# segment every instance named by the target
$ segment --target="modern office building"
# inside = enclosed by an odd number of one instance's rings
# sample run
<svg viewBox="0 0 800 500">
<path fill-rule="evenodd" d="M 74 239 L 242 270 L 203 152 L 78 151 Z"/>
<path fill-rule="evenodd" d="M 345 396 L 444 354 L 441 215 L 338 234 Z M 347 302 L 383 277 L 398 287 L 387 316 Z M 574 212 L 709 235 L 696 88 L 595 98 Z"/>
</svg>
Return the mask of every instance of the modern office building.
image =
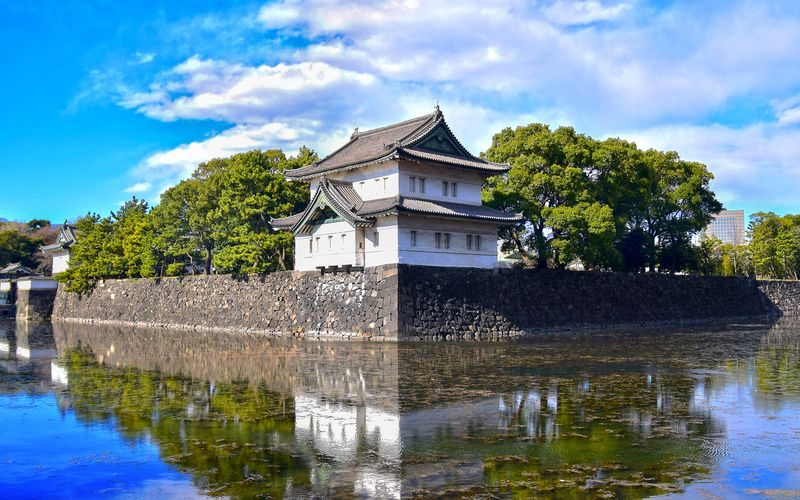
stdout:
<svg viewBox="0 0 800 500">
<path fill-rule="evenodd" d="M 745 243 L 745 217 L 744 210 L 724 210 L 717 214 L 714 218 L 705 231 L 706 237 L 714 236 L 724 243 L 740 245 Z"/>
</svg>

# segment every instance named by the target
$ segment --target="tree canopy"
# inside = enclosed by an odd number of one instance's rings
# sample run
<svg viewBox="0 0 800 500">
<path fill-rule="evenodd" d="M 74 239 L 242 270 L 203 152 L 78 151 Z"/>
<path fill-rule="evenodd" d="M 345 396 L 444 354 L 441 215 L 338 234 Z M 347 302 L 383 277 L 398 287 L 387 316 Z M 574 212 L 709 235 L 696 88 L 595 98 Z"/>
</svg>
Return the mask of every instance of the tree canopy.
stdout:
<svg viewBox="0 0 800 500">
<path fill-rule="evenodd" d="M 157 206 L 151 210 L 146 202 L 134 198 L 106 218 L 91 213 L 77 221 L 79 237 L 72 250 L 70 268 L 57 276 L 71 291 L 87 291 L 99 280 L 105 278 L 172 276 L 195 272 L 246 273 L 266 272 L 291 268 L 293 256 L 293 237 L 290 233 L 274 231 L 268 221 L 300 211 L 308 199 L 308 185 L 286 181 L 282 172 L 317 161 L 316 153 L 304 147 L 297 156 L 288 157 L 280 150 L 252 151 L 201 163 L 191 177 L 166 190 Z"/>
<path fill-rule="evenodd" d="M 511 164 L 511 168 L 507 175 L 489 179 L 484 194 L 484 202 L 502 210 L 523 212 L 525 220 L 518 225 L 501 231 L 505 249 L 516 248 L 527 261 L 541 267 L 564 267 L 577 260 L 588 269 L 678 271 L 697 268 L 697 253 L 690 243 L 692 235 L 702 230 L 722 207 L 709 187 L 712 175 L 704 164 L 682 160 L 677 153 L 638 149 L 635 144 L 619 139 L 595 140 L 566 126 L 552 130 L 542 123 L 514 128 L 507 128 L 496 134 L 485 156 L 492 161 Z"/>
<path fill-rule="evenodd" d="M 745 244 L 736 245 L 725 243 L 713 237 L 704 239 L 701 244 L 702 266 L 701 273 L 728 276 L 756 276 L 760 278 L 797 280 L 800 276 L 800 215 L 789 214 L 781 216 L 771 212 L 756 212 L 750 216 L 748 228 L 748 240 Z"/>
</svg>

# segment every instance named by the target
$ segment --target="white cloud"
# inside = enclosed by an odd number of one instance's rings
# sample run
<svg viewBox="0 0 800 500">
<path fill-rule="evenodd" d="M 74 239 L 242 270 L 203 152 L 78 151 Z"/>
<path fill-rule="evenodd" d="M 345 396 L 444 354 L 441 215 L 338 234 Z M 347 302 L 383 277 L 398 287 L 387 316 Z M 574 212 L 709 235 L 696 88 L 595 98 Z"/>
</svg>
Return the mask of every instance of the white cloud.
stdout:
<svg viewBox="0 0 800 500">
<path fill-rule="evenodd" d="M 783 126 L 800 124 L 800 97 L 796 96 L 785 100 L 774 103 L 773 106 L 775 110 L 775 114 L 779 124 Z"/>
<path fill-rule="evenodd" d="M 130 193 L 141 193 L 150 190 L 151 186 L 150 182 L 139 182 L 132 185 L 125 189 L 125 192 Z"/>
<path fill-rule="evenodd" d="M 765 124 L 757 124 L 736 129 L 719 125 L 704 126 L 688 125 L 661 126 L 648 129 L 615 134 L 635 141 L 639 146 L 678 151 L 684 159 L 706 163 L 715 176 L 713 184 L 719 198 L 729 208 L 744 208 L 750 211 L 769 209 L 796 213 L 798 209 L 798 192 L 797 187 L 800 183 L 800 149 L 796 148 L 800 141 L 800 130 Z"/>
<path fill-rule="evenodd" d="M 600 21 L 610 21 L 617 18 L 632 7 L 629 3 L 619 3 L 607 6 L 596 0 L 556 0 L 554 3 L 542 9 L 543 13 L 547 19 L 557 24 L 568 25 L 574 25 L 587 24 Z"/>
<path fill-rule="evenodd" d="M 155 153 L 144 160 L 137 172 L 155 186 L 187 175 L 199 162 L 256 147 L 296 147 L 304 142 L 325 154 L 341 144 L 355 125 L 364 129 L 429 112 L 437 98 L 456 132 L 475 154 L 488 147 L 492 134 L 501 128 L 535 121 L 570 125 L 599 137 L 621 129 L 644 144 L 679 150 L 684 157 L 706 162 L 718 177 L 714 185 L 727 202 L 750 199 L 752 203 L 790 203 L 790 184 L 771 179 L 796 179 L 799 162 L 790 142 L 800 138 L 791 128 L 800 123 L 800 101 L 788 99 L 800 81 L 800 7 L 790 2 L 676 2 L 656 7 L 643 0 L 500 0 L 488 3 L 480 0 L 392 0 L 375 5 L 361 0 L 280 0 L 268 3 L 242 24 L 249 31 L 257 23 L 268 47 L 278 47 L 265 64 L 242 57 L 236 62 L 196 55 L 156 78 L 145 91 L 119 90 L 120 104 L 157 120 L 212 119 L 235 125 L 221 134 Z M 698 126 L 737 100 L 774 105 L 774 123 L 740 127 Z M 280 44 L 287 36 L 304 40 L 296 50 Z M 227 31 L 232 39 L 241 34 Z"/>
<path fill-rule="evenodd" d="M 135 59 L 130 63 L 135 65 L 146 64 L 152 62 L 155 58 L 155 54 L 151 53 L 143 53 L 138 51 L 134 53 Z"/>
<path fill-rule="evenodd" d="M 302 145 L 309 142 L 319 124 L 312 122 L 297 121 L 293 123 L 283 123 L 275 122 L 257 125 L 238 125 L 206 139 L 183 144 L 171 149 L 157 152 L 150 155 L 134 170 L 134 174 L 146 180 L 138 184 L 159 185 L 161 189 L 189 176 L 199 164 L 214 158 L 226 157 L 238 153 L 255 149 L 282 148 L 287 151 L 297 150 Z"/>
<path fill-rule="evenodd" d="M 342 95 L 372 86 L 376 79 L 372 75 L 341 69 L 322 62 L 250 66 L 206 59 L 194 56 L 173 68 L 166 81 L 153 84 L 149 91 L 128 95 L 119 102 L 123 107 L 135 109 L 152 118 L 167 121 L 179 119 L 211 119 L 227 121 L 234 123 L 264 123 L 276 118 L 297 115 L 304 108 L 340 100 Z"/>
<path fill-rule="evenodd" d="M 297 8 L 287 2 L 285 3 L 272 3 L 264 6 L 259 10 L 258 19 L 265 27 L 272 28 L 281 28 L 300 19 L 300 13 Z"/>
</svg>

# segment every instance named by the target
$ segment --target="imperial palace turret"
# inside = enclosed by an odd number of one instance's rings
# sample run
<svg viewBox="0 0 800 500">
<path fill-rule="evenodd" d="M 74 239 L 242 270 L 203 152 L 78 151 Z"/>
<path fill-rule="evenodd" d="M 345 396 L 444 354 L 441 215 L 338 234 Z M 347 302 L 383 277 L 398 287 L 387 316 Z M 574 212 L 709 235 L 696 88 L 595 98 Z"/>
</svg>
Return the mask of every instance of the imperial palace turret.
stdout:
<svg viewBox="0 0 800 500">
<path fill-rule="evenodd" d="M 295 270 L 308 270 L 329 266 L 366 267 L 397 263 L 418 265 L 491 268 L 497 264 L 497 231 L 499 226 L 517 223 L 522 219 L 519 214 L 503 212 L 481 205 L 481 189 L 484 178 L 508 172 L 509 166 L 486 161 L 469 153 L 454 136 L 438 107 L 434 113 L 373 130 L 353 133 L 349 142 L 320 161 L 285 173 L 287 179 L 310 183 L 311 199 L 304 212 L 272 221 L 274 228 L 290 230 L 295 234 Z"/>
</svg>

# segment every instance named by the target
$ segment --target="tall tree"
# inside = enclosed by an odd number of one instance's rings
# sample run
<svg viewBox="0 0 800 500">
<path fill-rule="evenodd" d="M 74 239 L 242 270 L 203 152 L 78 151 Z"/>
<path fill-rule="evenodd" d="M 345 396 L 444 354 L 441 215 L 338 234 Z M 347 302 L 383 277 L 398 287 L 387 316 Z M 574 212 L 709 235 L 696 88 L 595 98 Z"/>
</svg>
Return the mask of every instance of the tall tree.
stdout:
<svg viewBox="0 0 800 500">
<path fill-rule="evenodd" d="M 594 183 L 590 176 L 595 141 L 569 127 L 561 127 L 554 131 L 544 124 L 532 124 L 524 127 L 508 128 L 493 136 L 492 146 L 485 152 L 488 160 L 511 164 L 509 174 L 489 180 L 484 199 L 488 204 L 497 208 L 522 212 L 526 218 L 524 223 L 506 230 L 506 236 L 528 260 L 535 260 L 538 268 L 547 268 L 549 261 L 562 268 L 577 257 L 590 266 L 606 264 L 610 259 L 608 241 L 613 240 L 614 228 L 612 210 L 597 199 Z"/>
</svg>

